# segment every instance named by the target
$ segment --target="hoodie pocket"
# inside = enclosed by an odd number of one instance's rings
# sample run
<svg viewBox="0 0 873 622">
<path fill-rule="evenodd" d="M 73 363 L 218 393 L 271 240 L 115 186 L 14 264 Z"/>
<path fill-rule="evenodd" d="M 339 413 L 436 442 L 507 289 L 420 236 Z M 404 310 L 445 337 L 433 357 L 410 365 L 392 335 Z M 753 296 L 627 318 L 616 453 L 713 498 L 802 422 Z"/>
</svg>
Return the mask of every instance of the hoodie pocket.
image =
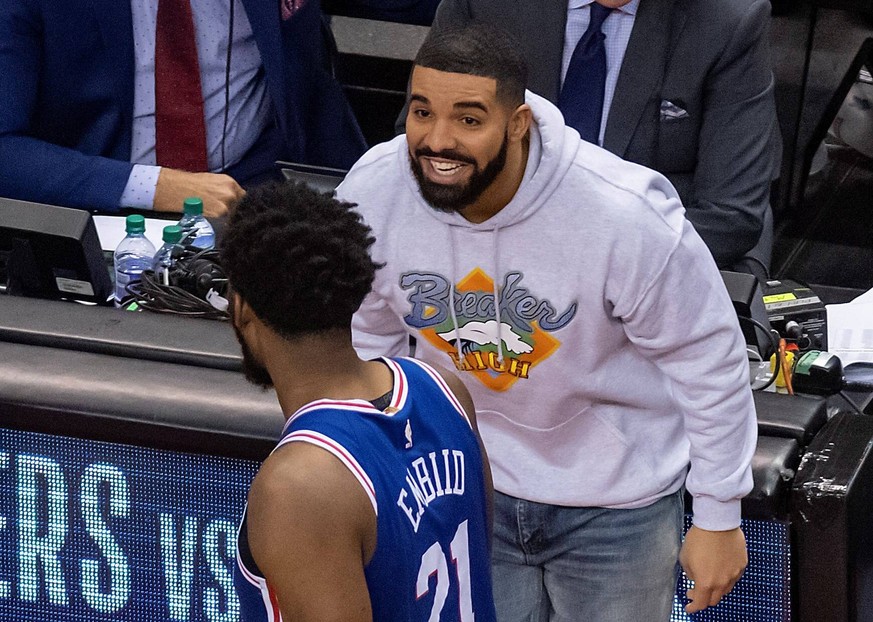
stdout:
<svg viewBox="0 0 873 622">
<path fill-rule="evenodd" d="M 518 423 L 502 413 L 485 411 L 479 413 L 478 420 L 495 476 L 495 483 L 503 491 L 533 500 L 566 505 L 619 505 L 633 502 L 646 496 L 658 486 L 654 473 L 642 451 L 593 407 L 589 406 L 556 425 L 540 428 Z"/>
</svg>

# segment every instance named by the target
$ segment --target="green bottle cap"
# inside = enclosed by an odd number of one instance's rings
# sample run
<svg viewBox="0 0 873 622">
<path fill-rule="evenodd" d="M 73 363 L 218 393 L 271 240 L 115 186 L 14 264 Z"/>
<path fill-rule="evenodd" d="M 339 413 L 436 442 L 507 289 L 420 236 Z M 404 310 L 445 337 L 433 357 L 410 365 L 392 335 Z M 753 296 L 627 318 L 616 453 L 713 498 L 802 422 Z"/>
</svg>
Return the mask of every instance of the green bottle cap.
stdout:
<svg viewBox="0 0 873 622">
<path fill-rule="evenodd" d="M 197 197 L 189 197 L 184 200 L 183 205 L 183 210 L 184 214 L 203 214 L 203 203 L 201 198 Z"/>
<path fill-rule="evenodd" d="M 162 237 L 163 242 L 170 244 L 176 244 L 181 240 L 183 233 L 182 228 L 174 224 L 169 226 L 165 226 L 163 230 Z"/>
<path fill-rule="evenodd" d="M 143 216 L 138 214 L 128 215 L 126 219 L 126 231 L 128 234 L 137 233 L 144 233 L 145 229 L 145 220 Z"/>
</svg>

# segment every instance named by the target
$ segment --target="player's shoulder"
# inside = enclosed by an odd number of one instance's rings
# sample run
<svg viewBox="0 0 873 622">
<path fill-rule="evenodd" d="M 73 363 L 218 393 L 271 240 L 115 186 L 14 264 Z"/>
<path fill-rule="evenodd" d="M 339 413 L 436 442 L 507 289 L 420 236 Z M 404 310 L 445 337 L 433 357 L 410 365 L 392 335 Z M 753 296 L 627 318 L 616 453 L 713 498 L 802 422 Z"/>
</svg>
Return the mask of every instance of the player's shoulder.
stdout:
<svg viewBox="0 0 873 622">
<path fill-rule="evenodd" d="M 320 436 L 311 442 L 286 442 L 277 447 L 264 462 L 255 477 L 249 491 L 248 504 L 251 509 L 261 508 L 259 513 L 267 518 L 268 522 L 281 521 L 283 516 L 292 516 L 311 507 L 354 508 L 363 491 L 346 460 L 352 456 L 341 445 L 324 436 Z"/>
<path fill-rule="evenodd" d="M 320 473 L 341 472 L 339 463 L 331 457 L 331 452 L 325 449 L 325 445 L 336 445 L 335 441 L 328 437 L 307 432 L 312 439 L 308 442 L 286 442 L 277 447 L 263 463 L 253 482 L 250 494 L 263 494 L 268 498 L 276 494 L 287 494 L 291 491 L 301 494 L 318 493 L 322 489 L 337 483 L 333 478 L 327 477 L 322 480 Z"/>
<path fill-rule="evenodd" d="M 432 362 L 426 362 L 410 357 L 398 357 L 391 359 L 406 369 L 418 369 L 434 383 L 444 387 L 453 388 L 460 385 L 462 390 L 466 390 L 458 377 L 443 366 Z"/>
<path fill-rule="evenodd" d="M 320 556 L 321 552 L 313 549 L 309 543 L 322 541 L 345 542 L 358 553 L 367 541 L 366 534 L 375 531 L 375 512 L 370 496 L 355 479 L 349 469 L 328 452 L 316 445 L 305 443 L 293 443 L 279 446 L 263 463 L 250 488 L 246 510 L 247 538 L 253 559 L 265 577 L 278 581 L 288 578 L 289 572 L 301 572 L 301 566 L 289 570 L 288 555 L 293 554 L 306 567 L 306 556 Z"/>
</svg>

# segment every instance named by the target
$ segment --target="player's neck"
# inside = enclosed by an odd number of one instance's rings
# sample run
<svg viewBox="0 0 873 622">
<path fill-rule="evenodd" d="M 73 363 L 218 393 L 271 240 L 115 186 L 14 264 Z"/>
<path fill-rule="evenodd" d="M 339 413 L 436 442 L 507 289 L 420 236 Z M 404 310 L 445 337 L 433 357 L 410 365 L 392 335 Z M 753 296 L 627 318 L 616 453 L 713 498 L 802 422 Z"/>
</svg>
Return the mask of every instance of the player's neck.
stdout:
<svg viewBox="0 0 873 622">
<path fill-rule="evenodd" d="M 343 333 L 342 337 L 329 333 L 324 335 L 302 337 L 292 342 L 277 343 L 265 362 L 274 384 L 278 399 L 286 418 L 307 403 L 321 399 L 358 399 L 371 400 L 379 397 L 391 389 L 393 385 L 393 378 L 389 368 L 380 363 L 361 360 L 353 348 L 348 333 Z"/>
</svg>

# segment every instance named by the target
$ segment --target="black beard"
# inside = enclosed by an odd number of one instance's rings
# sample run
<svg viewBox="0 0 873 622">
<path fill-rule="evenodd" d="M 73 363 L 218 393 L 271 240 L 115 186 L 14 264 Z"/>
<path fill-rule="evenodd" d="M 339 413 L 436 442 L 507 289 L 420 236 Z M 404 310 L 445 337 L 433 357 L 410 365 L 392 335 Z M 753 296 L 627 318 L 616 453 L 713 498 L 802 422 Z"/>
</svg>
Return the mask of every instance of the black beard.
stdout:
<svg viewBox="0 0 873 622">
<path fill-rule="evenodd" d="M 251 383 L 265 389 L 273 388 L 274 384 L 270 375 L 266 368 L 257 362 L 251 350 L 245 341 L 239 329 L 233 324 L 234 331 L 240 344 L 243 358 L 242 365 L 242 370 L 246 379 Z"/>
<path fill-rule="evenodd" d="M 436 210 L 448 213 L 456 212 L 473 204 L 494 181 L 503 170 L 506 163 L 508 147 L 508 134 L 505 134 L 501 147 L 497 155 L 482 169 L 476 167 L 468 182 L 462 185 L 454 185 L 440 184 L 429 180 L 424 174 L 418 157 L 435 157 L 463 162 L 476 166 L 476 162 L 469 158 L 448 150 L 437 153 L 425 148 L 416 150 L 414 156 L 410 155 L 410 165 L 418 184 L 422 196 L 428 204 Z"/>
</svg>

